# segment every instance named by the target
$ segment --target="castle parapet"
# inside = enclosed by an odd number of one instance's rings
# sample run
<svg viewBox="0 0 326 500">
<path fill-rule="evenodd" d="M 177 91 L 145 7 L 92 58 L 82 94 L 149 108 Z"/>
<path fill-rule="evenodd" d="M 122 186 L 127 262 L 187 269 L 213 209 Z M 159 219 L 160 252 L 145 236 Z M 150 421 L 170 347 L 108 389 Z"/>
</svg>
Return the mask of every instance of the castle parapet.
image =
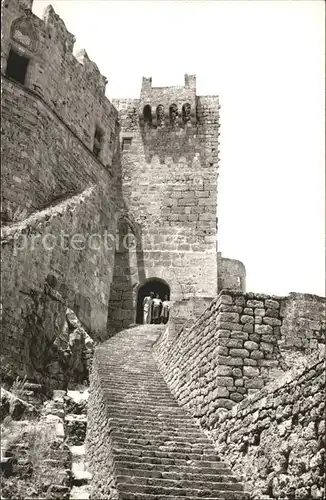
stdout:
<svg viewBox="0 0 326 500">
<path fill-rule="evenodd" d="M 29 0 L 11 0 L 2 4 L 2 23 L 1 74 L 15 84 L 18 84 L 40 96 L 63 121 L 70 127 L 89 149 L 94 150 L 94 137 L 97 129 L 101 129 L 102 142 L 100 158 L 106 166 L 112 164 L 112 143 L 111 136 L 115 131 L 118 113 L 105 95 L 107 81 L 106 77 L 102 75 L 97 66 L 89 57 L 84 48 L 73 55 L 75 39 L 74 35 L 68 31 L 63 20 L 55 12 L 51 5 L 47 6 L 41 19 L 31 12 L 33 2 Z"/>
<path fill-rule="evenodd" d="M 184 127 L 190 125 L 196 125 L 196 76 L 185 74 L 185 86 L 155 87 L 152 86 L 152 78 L 143 77 L 141 92 L 139 103 L 139 119 L 141 126 L 149 128 L 180 127 Z"/>
</svg>

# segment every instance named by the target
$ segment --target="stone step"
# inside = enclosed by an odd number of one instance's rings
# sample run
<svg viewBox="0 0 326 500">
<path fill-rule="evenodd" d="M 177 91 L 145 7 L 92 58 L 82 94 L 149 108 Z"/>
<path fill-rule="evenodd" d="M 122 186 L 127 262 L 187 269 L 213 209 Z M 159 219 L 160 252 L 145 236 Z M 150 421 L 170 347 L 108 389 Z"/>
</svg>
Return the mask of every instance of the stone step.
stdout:
<svg viewBox="0 0 326 500">
<path fill-rule="evenodd" d="M 192 496 L 194 495 L 188 496 L 161 495 L 157 496 L 156 494 L 148 494 L 129 492 L 124 492 L 119 495 L 120 500 L 190 500 L 212 500 L 212 498 L 215 500 L 249 500 L 250 496 L 245 493 L 231 492 L 226 492 L 215 492 L 214 497 Z"/>
<path fill-rule="evenodd" d="M 178 480 L 182 479 L 193 481 L 191 480 L 199 481 L 203 480 L 217 482 L 215 481 L 224 482 L 237 482 L 237 480 L 229 470 L 219 469 L 213 469 L 205 471 L 203 468 L 189 469 L 189 467 L 179 468 L 179 473 L 174 467 L 172 473 L 168 467 L 165 473 L 160 466 L 157 469 L 123 468 L 116 467 L 117 475 L 133 477 L 137 477 L 156 478 Z"/>
<path fill-rule="evenodd" d="M 175 466 L 182 466 L 189 467 L 189 465 L 196 467 L 214 469 L 215 467 L 219 468 L 218 466 L 220 462 L 218 460 L 214 461 L 206 460 L 207 459 L 200 460 L 185 458 L 177 458 L 154 456 L 149 456 L 137 454 L 128 453 L 128 451 L 123 451 L 115 456 L 115 462 L 134 462 L 138 468 L 143 463 L 162 466 L 164 465 L 169 466 L 174 466 L 173 469 L 174 471 Z"/>
<path fill-rule="evenodd" d="M 83 445 L 73 445 L 69 446 L 69 449 L 71 453 L 73 458 L 76 457 L 80 457 L 85 455 L 85 444 L 81 444 Z"/>
<path fill-rule="evenodd" d="M 175 460 L 179 459 L 189 461 L 187 460 L 199 461 L 208 461 L 213 462 L 220 461 L 220 457 L 219 457 L 213 453 L 204 453 L 202 454 L 193 452 L 192 450 L 188 452 L 176 451 L 176 452 L 168 450 L 167 451 L 161 450 L 151 450 L 145 445 L 142 449 L 138 446 L 134 447 L 130 446 L 119 447 L 114 443 L 112 448 L 115 453 L 122 455 L 129 453 L 130 456 L 141 457 L 171 459 Z"/>
<path fill-rule="evenodd" d="M 205 474 L 214 475 L 216 474 L 231 475 L 231 471 L 224 462 L 213 462 L 210 466 L 208 461 L 204 467 L 202 461 L 200 465 L 196 465 L 196 462 L 192 463 L 185 462 L 179 465 L 177 464 L 173 464 L 173 469 L 171 469 L 171 464 L 148 462 L 140 456 L 138 462 L 136 461 L 120 460 L 121 457 L 117 457 L 115 465 L 118 471 L 128 469 L 132 475 L 134 470 L 141 470 L 148 473 L 158 471 L 163 474 L 170 473 L 173 471 L 173 473 L 180 474 L 190 473 L 197 474 L 201 473 Z"/>
<path fill-rule="evenodd" d="M 165 418 L 172 423 L 174 417 L 182 421 L 183 418 L 179 408 L 178 413 L 166 408 L 156 408 L 150 409 L 144 406 L 132 407 L 125 405 L 119 406 L 107 405 L 107 413 L 109 418 L 113 418 L 125 413 L 132 417 L 140 416 L 146 419 L 151 417 L 160 419 Z M 187 418 L 184 418 L 184 421 L 187 421 Z"/>
<path fill-rule="evenodd" d="M 83 459 L 75 463 L 74 461 L 72 464 L 71 470 L 72 480 L 72 484 L 75 485 L 79 485 L 77 486 L 83 485 L 89 483 L 92 477 L 92 475 L 85 468 L 84 461 Z"/>
<path fill-rule="evenodd" d="M 124 483 L 128 482 L 132 483 L 161 486 L 172 487 L 177 487 L 182 482 L 183 487 L 187 488 L 187 483 L 198 489 L 207 488 L 207 483 L 210 482 L 210 489 L 229 489 L 236 491 L 242 491 L 242 486 L 239 484 L 234 476 L 227 476 L 204 474 L 176 474 L 172 472 L 163 476 L 159 476 L 159 472 L 155 474 L 149 475 L 144 473 L 139 476 L 134 474 L 130 474 L 130 470 L 128 468 L 124 475 L 119 471 L 116 481 Z M 225 488 L 222 488 L 221 485 L 226 485 Z"/>
<path fill-rule="evenodd" d="M 192 418 L 178 403 L 170 392 L 154 361 L 152 354 L 152 346 L 160 332 L 155 326 L 133 328 L 117 334 L 109 340 L 96 348 L 96 364 L 106 407 L 107 423 L 110 439 L 110 450 L 112 457 L 119 500 L 241 500 L 250 498 L 242 492 L 243 488 L 226 464 L 222 462 L 211 442 Z M 97 485 L 102 492 L 103 486 L 100 481 Z M 93 480 L 98 480 L 96 473 Z"/>
<path fill-rule="evenodd" d="M 73 486 L 70 493 L 70 500 L 88 500 L 90 497 L 89 487 L 87 485 L 84 485 L 80 486 Z"/>
<path fill-rule="evenodd" d="M 183 478 L 175 479 L 148 477 L 144 477 L 125 475 L 127 476 L 117 476 L 116 480 L 118 484 L 123 483 L 127 483 L 131 484 L 161 488 L 171 488 L 178 489 L 182 483 L 182 489 L 188 489 L 192 488 L 198 490 L 207 490 L 208 481 L 203 480 L 203 476 L 199 480 L 194 478 L 188 479 Z M 235 481 L 228 481 L 224 482 L 220 481 L 209 481 L 209 489 L 212 491 L 243 491 L 242 485 L 241 485 Z"/>
<path fill-rule="evenodd" d="M 113 449 L 121 452 L 127 452 L 127 450 L 134 455 L 140 455 L 170 457 L 198 460 L 202 460 L 204 458 L 208 460 L 213 458 L 219 460 L 216 454 L 212 453 L 212 449 L 198 449 L 198 448 L 185 445 L 174 446 L 154 443 L 155 444 L 149 442 L 145 444 L 123 442 L 115 440 L 113 442 Z"/>
<path fill-rule="evenodd" d="M 218 491 L 212 488 L 212 484 L 206 485 L 207 487 L 202 489 L 192 488 L 192 486 L 187 485 L 190 489 L 183 487 L 183 482 L 179 482 L 179 487 L 169 487 L 149 485 L 144 485 L 129 483 L 118 483 L 118 490 L 122 493 L 126 492 L 131 493 L 136 493 L 137 495 L 144 494 L 159 495 L 160 497 L 164 495 L 169 496 L 183 497 L 184 500 L 189 498 L 198 497 L 205 497 L 213 499 L 221 498 L 225 498 L 229 500 L 237 498 L 242 499 L 243 492 L 238 490 L 222 489 Z"/>
<path fill-rule="evenodd" d="M 121 422 L 126 422 L 133 427 L 144 425 L 151 425 L 155 424 L 161 426 L 168 426 L 177 429 L 181 427 L 185 429 L 193 429 L 199 432 L 201 432 L 199 427 L 195 423 L 190 420 L 189 416 L 184 415 L 181 417 L 170 418 L 165 415 L 149 415 L 145 418 L 142 416 L 137 415 L 130 417 L 130 415 L 124 417 L 123 414 L 118 415 L 113 417 L 110 414 L 109 421 L 120 423 Z"/>
<path fill-rule="evenodd" d="M 113 408 L 117 410 L 126 411 L 126 409 L 134 411 L 141 411 L 142 414 L 147 412 L 150 414 L 159 412 L 164 414 L 168 414 L 172 412 L 176 416 L 183 416 L 183 412 L 181 408 L 177 405 L 172 404 L 165 404 L 161 402 L 157 402 L 153 401 L 150 403 L 140 399 L 136 401 L 132 401 L 132 398 L 124 401 L 120 400 L 114 400 L 106 397 L 106 404 L 108 409 Z"/>
<path fill-rule="evenodd" d="M 151 397 L 149 396 L 167 398 L 171 399 L 172 397 L 170 392 L 168 388 L 162 388 L 162 379 L 158 382 L 152 381 L 151 388 L 147 387 L 143 384 L 129 381 L 124 381 L 124 385 L 121 385 L 121 382 L 118 383 L 115 379 L 108 381 L 107 380 L 106 391 L 111 392 L 116 395 L 124 398 L 126 394 L 125 389 L 126 388 L 131 391 L 135 392 L 144 391 L 144 396 Z"/>
<path fill-rule="evenodd" d="M 177 435 L 172 436 L 168 434 L 164 434 L 159 432 L 158 428 L 156 432 L 146 432 L 142 433 L 136 432 L 127 432 L 123 429 L 118 431 L 116 429 L 112 429 L 111 434 L 112 438 L 115 440 L 132 442 L 136 440 L 141 444 L 146 441 L 152 444 L 163 444 L 167 442 L 173 442 L 183 444 L 187 444 L 191 445 L 193 444 L 202 445 L 206 447 L 210 447 L 212 451 L 214 450 L 213 445 L 209 441 L 204 435 L 198 436 L 198 433 L 191 436 L 189 435 Z"/>
<path fill-rule="evenodd" d="M 114 423 L 111 428 L 112 433 L 118 432 L 122 434 L 126 437 L 130 437 L 145 436 L 149 438 L 154 437 L 159 437 L 163 439 L 171 438 L 169 440 L 173 440 L 173 438 L 192 439 L 198 437 L 199 433 L 197 429 L 187 429 L 172 427 L 164 427 L 158 424 L 155 425 L 154 423 L 150 426 L 136 426 L 132 429 L 121 424 Z M 199 439 L 205 439 L 205 435 L 201 434 Z M 206 445 L 210 442 L 206 437 Z"/>
<path fill-rule="evenodd" d="M 150 388 L 144 386 L 146 385 L 141 383 L 130 382 L 130 380 L 120 380 L 119 382 L 115 379 L 111 380 L 107 380 L 105 388 L 107 393 L 111 393 L 119 397 L 126 397 L 125 386 L 130 391 L 132 391 L 135 395 L 141 391 L 143 392 L 144 397 L 160 397 L 164 399 L 173 400 L 171 394 L 167 388 L 163 389 L 161 383 L 162 385 L 162 379 L 161 379 L 155 383 L 154 379 Z"/>
</svg>

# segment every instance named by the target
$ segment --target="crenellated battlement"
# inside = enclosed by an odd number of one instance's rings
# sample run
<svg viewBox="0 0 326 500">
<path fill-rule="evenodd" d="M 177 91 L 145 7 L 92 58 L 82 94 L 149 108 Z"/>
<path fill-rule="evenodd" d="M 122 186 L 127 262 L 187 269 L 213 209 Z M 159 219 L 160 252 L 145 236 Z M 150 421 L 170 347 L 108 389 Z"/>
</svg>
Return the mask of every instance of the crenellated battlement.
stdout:
<svg viewBox="0 0 326 500">
<path fill-rule="evenodd" d="M 173 127 L 181 126 L 184 124 L 191 125 L 196 125 L 196 76 L 185 74 L 185 86 L 155 87 L 152 86 L 152 78 L 143 77 L 139 105 L 139 120 L 141 125 L 150 127 L 159 128 L 169 125 Z"/>
</svg>

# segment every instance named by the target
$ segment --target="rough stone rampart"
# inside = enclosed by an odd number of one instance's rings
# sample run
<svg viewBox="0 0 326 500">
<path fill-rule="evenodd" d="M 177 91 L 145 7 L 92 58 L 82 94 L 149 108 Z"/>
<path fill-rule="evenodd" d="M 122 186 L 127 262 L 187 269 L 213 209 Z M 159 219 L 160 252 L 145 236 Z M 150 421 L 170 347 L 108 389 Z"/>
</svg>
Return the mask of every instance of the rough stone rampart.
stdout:
<svg viewBox="0 0 326 500">
<path fill-rule="evenodd" d="M 86 445 L 87 451 L 87 459 L 92 477 L 92 486 L 90 494 L 90 498 L 106 499 L 108 498 L 113 500 L 118 498 L 114 467 L 113 447 L 111 437 L 112 428 L 108 414 L 106 397 L 101 382 L 101 375 L 96 357 L 95 357 L 92 369 L 90 384 L 90 395 L 88 400 Z"/>
<path fill-rule="evenodd" d="M 84 52 L 76 57 L 72 53 L 74 38 L 66 29 L 64 23 L 49 5 L 42 20 L 30 12 L 32 2 L 20 0 L 2 1 L 2 34 L 1 53 L 2 93 L 1 105 L 2 113 L 2 218 L 5 223 L 21 220 L 33 211 L 40 210 L 62 197 L 77 193 L 96 182 L 106 187 L 108 196 L 116 198 L 114 185 L 117 172 L 114 155 L 117 144 L 117 111 L 105 96 L 105 79 Z M 17 81 L 6 72 L 10 50 L 29 61 L 24 84 Z M 95 154 L 94 149 L 96 129 L 100 135 L 99 151 Z"/>
<path fill-rule="evenodd" d="M 248 491 L 252 492 L 252 498 L 260 500 L 264 494 L 272 498 L 289 498 L 307 500 L 324 498 L 325 432 L 325 363 L 316 359 L 299 370 L 291 370 L 255 394 L 250 396 L 229 411 L 220 416 L 218 421 L 213 424 L 210 435 L 215 441 L 217 450 L 231 465 L 234 473 L 242 477 Z"/>
<path fill-rule="evenodd" d="M 227 258 L 222 257 L 221 252 L 218 255 L 218 292 L 224 289 L 228 289 L 241 291 L 246 292 L 246 270 L 244 264 L 238 260 Z"/>
<path fill-rule="evenodd" d="M 279 345 L 283 356 L 289 365 L 300 365 L 300 355 L 298 358 L 298 353 L 308 355 L 313 351 L 325 345 L 325 298 L 310 294 L 296 293 L 290 293 L 288 297 L 282 302 L 282 315 L 284 318 L 281 329 L 282 339 Z"/>
<path fill-rule="evenodd" d="M 19 223 L 4 228 L 2 240 L 2 258 L 6 265 L 2 268 L 2 298 L 3 302 L 2 337 L 2 355 L 19 374 L 31 377 L 47 364 L 53 363 L 56 359 L 51 359 L 49 347 L 64 329 L 67 306 L 75 311 L 79 319 L 94 338 L 106 338 L 106 333 L 109 295 L 116 241 L 108 240 L 108 247 L 105 240 L 105 230 L 115 235 L 115 209 L 97 187 L 93 187 L 48 209 L 38 212 Z M 54 290 L 54 294 L 48 294 L 49 287 Z"/>
<path fill-rule="evenodd" d="M 259 294 L 235 292 L 225 290 L 217 297 L 191 327 L 184 327 L 176 334 L 167 330 L 155 346 L 154 352 L 160 368 L 172 392 L 182 405 L 185 405 L 204 428 L 209 428 L 217 421 L 221 408 L 230 409 L 249 395 L 255 392 L 290 368 L 289 359 L 285 360 L 281 350 L 287 335 L 286 331 L 281 329 L 286 311 L 283 305 L 287 298 Z M 301 351 L 301 357 L 305 356 L 307 352 Z M 322 347 L 318 343 L 314 348 Z M 325 299 L 315 297 L 321 301 Z"/>
</svg>

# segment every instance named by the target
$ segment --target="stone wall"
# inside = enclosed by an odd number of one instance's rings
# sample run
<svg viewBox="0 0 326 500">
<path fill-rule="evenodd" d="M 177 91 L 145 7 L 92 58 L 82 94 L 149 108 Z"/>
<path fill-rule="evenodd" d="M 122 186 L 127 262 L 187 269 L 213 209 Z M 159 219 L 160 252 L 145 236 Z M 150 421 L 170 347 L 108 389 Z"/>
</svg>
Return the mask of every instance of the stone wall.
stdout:
<svg viewBox="0 0 326 500">
<path fill-rule="evenodd" d="M 246 270 L 244 264 L 238 260 L 226 258 L 222 257 L 222 255 L 219 251 L 218 256 L 218 292 L 224 289 L 229 289 L 241 291 L 246 292 Z"/>
<path fill-rule="evenodd" d="M 282 334 L 282 340 L 279 344 L 282 354 L 291 366 L 296 363 L 300 364 L 300 354 L 308 355 L 316 349 L 324 349 L 325 343 L 325 298 L 310 294 L 296 293 L 290 293 L 288 297 L 282 302 L 282 314 L 284 318 L 281 330 Z"/>
<path fill-rule="evenodd" d="M 232 291 L 223 291 L 210 305 L 191 327 L 183 328 L 176 334 L 167 330 L 155 346 L 154 353 L 160 368 L 172 392 L 182 405 L 186 407 L 204 428 L 210 428 L 218 420 L 221 409 L 230 409 L 249 395 L 256 392 L 292 366 L 284 358 L 280 349 L 285 342 L 281 330 L 286 310 L 283 306 L 287 298 Z"/>
<path fill-rule="evenodd" d="M 49 372 L 45 365 L 49 364 L 48 368 L 56 361 L 56 355 L 52 360 L 50 346 L 65 330 L 67 308 L 72 309 L 91 336 L 97 339 L 106 338 L 107 326 L 108 303 L 114 256 L 114 241 L 109 241 L 109 246 L 105 245 L 105 231 L 115 228 L 115 216 L 108 202 L 97 187 L 86 189 L 81 195 L 71 198 L 30 216 L 22 222 L 4 228 L 2 243 L 2 291 L 3 311 L 2 334 L 2 355 L 7 361 L 3 361 L 2 365 L 9 363 L 20 374 L 34 375 L 38 372 Z M 93 241 L 89 238 L 93 234 L 97 235 Z"/>
<path fill-rule="evenodd" d="M 3 309 L 3 323 L 2 336 L 5 365 L 20 374 L 52 376 L 59 372 L 60 385 L 67 379 L 62 375 L 62 366 L 53 368 L 57 355 L 50 361 L 51 345 L 65 327 L 67 308 L 73 310 L 82 324 L 94 338 L 102 339 L 107 336 L 108 305 L 114 266 L 116 230 L 120 212 L 125 211 L 121 191 L 121 179 L 119 165 L 118 112 L 105 96 L 106 80 L 84 51 L 75 57 L 72 53 L 74 38 L 49 5 L 42 20 L 31 12 L 32 0 L 2 1 L 2 34 L 1 57 L 2 97 L 1 103 L 2 119 L 2 150 L 1 217 L 4 228 L 2 237 Z M 19 56 L 27 58 L 28 63 L 25 81 L 20 83 L 7 70 L 12 49 Z M 100 134 L 99 140 L 94 137 L 97 130 Z M 47 293 L 53 287 L 55 295 Z"/>
<path fill-rule="evenodd" d="M 223 414 L 213 425 L 210 435 L 215 440 L 217 451 L 231 464 L 234 473 L 242 477 L 246 485 L 246 489 L 252 493 L 252 498 L 260 500 L 264 494 L 277 499 L 282 498 L 307 500 L 325 498 L 324 479 L 325 455 L 325 362 L 315 360 L 299 370 L 290 371 L 255 394 L 240 403 L 230 411 Z"/>
<path fill-rule="evenodd" d="M 117 111 L 105 96 L 105 79 L 84 52 L 76 58 L 72 53 L 74 38 L 66 29 L 62 20 L 56 15 L 51 6 L 47 7 L 43 20 L 31 13 L 32 2 L 25 0 L 2 1 L 2 41 L 1 45 L 2 107 L 2 217 L 5 222 L 21 220 L 31 212 L 42 209 L 60 199 L 77 193 L 96 182 L 106 189 L 108 197 L 114 200 L 117 196 L 115 189 L 117 170 L 114 160 L 114 153 L 116 145 Z M 10 49 L 29 60 L 24 85 L 5 75 Z M 93 154 L 95 128 L 101 129 L 100 153 Z"/>
<path fill-rule="evenodd" d="M 219 109 L 218 97 L 196 97 L 195 78 L 186 75 L 185 87 L 174 87 L 158 88 L 152 87 L 150 81 L 144 80 L 140 100 L 113 100 L 119 112 L 121 127 L 120 139 L 122 146 L 121 156 L 122 172 L 122 192 L 133 221 L 129 229 L 137 241 L 137 248 L 129 249 L 126 258 L 134 270 L 125 291 L 125 297 L 132 304 L 129 320 L 135 323 L 135 309 L 137 302 L 137 289 L 147 280 L 153 278 L 161 279 L 169 285 L 173 301 L 187 300 L 196 297 L 215 297 L 217 288 L 216 227 Z M 143 108 L 149 103 L 151 107 L 151 124 L 144 122 Z M 175 105 L 179 112 L 173 123 L 169 113 L 170 105 Z M 191 104 L 189 116 L 183 120 L 182 108 L 185 103 Z M 162 123 L 157 115 L 158 107 L 163 105 Z M 124 142 L 128 139 L 132 141 L 130 147 L 124 149 Z M 117 273 L 116 282 L 120 282 L 124 278 Z M 112 301 L 112 309 L 119 308 L 119 304 Z"/>
<path fill-rule="evenodd" d="M 107 403 L 101 383 L 101 375 L 99 371 L 98 364 L 95 357 L 91 375 L 90 386 L 90 393 L 88 401 L 87 422 L 86 450 L 87 460 L 92 478 L 90 498 L 95 499 L 105 499 L 109 498 L 113 500 L 118 498 L 114 469 L 113 448 L 110 435 L 112 430 L 110 424 L 107 412 Z"/>
</svg>

